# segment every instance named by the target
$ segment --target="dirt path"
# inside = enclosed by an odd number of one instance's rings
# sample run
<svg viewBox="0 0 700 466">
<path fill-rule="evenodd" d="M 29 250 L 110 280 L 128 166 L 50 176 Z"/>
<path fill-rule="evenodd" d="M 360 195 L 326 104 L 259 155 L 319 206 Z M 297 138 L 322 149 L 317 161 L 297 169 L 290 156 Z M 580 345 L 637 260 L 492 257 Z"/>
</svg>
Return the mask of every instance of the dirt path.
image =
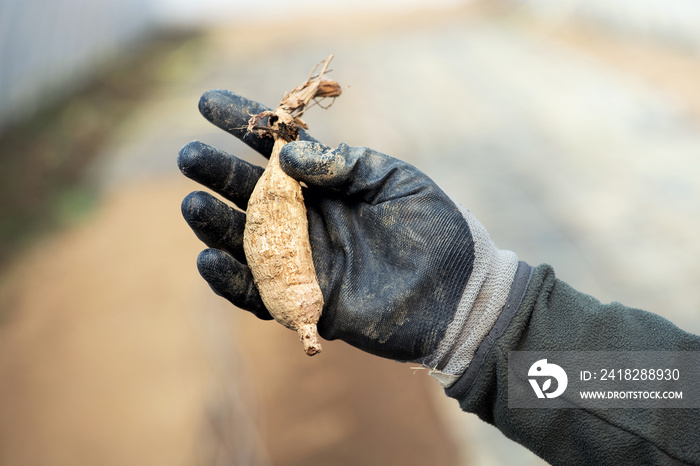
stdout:
<svg viewBox="0 0 700 466">
<path fill-rule="evenodd" d="M 175 218 L 176 204 L 165 210 L 172 201 L 174 190 L 155 187 L 130 190 L 105 201 L 94 218 L 77 228 L 46 240 L 24 259 L 8 284 L 9 316 L 0 330 L 0 463 L 17 465 L 42 464 L 178 464 L 193 447 L 193 431 L 199 422 L 197 408 L 204 370 L 181 299 L 195 287 L 182 246 L 194 246 Z M 163 240 L 162 226 L 173 233 Z"/>
</svg>

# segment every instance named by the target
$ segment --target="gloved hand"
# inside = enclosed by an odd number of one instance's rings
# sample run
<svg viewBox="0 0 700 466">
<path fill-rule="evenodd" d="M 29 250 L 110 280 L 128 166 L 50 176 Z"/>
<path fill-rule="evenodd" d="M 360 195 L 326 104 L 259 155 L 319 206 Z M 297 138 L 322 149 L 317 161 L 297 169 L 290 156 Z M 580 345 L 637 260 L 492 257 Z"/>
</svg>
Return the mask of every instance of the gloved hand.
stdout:
<svg viewBox="0 0 700 466">
<path fill-rule="evenodd" d="M 456 379 L 465 369 L 481 341 L 491 329 L 505 303 L 518 264 L 514 253 L 496 250 L 481 225 L 464 209 L 455 204 L 431 179 L 409 164 L 367 148 L 342 145 L 334 150 L 319 143 L 303 132 L 300 141 L 287 144 L 280 155 L 281 166 L 290 176 L 306 184 L 304 190 L 313 258 L 325 304 L 318 328 L 323 339 L 340 339 L 367 352 L 397 360 L 418 362 L 447 375 L 448 382 Z M 246 214 L 199 190 L 188 195 L 182 203 L 182 214 L 197 236 L 210 247 L 200 254 L 197 262 L 200 273 L 218 295 L 264 319 L 271 319 L 260 298 L 245 260 L 241 242 Z M 243 210 L 262 169 L 200 142 L 191 142 L 182 148 L 177 162 L 183 174 L 220 194 Z M 267 108 L 228 91 L 208 91 L 200 100 L 200 112 L 212 123 L 236 136 L 268 158 L 273 142 L 245 132 L 248 117 Z"/>
</svg>

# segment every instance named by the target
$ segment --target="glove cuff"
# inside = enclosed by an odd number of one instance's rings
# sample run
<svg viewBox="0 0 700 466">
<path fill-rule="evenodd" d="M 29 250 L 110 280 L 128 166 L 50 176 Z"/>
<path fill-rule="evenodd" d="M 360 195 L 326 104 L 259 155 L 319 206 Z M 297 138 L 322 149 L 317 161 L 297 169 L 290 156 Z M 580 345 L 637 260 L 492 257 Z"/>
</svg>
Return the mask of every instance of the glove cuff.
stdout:
<svg viewBox="0 0 700 466">
<path fill-rule="evenodd" d="M 424 365 L 432 369 L 431 375 L 446 387 L 451 386 L 466 370 L 479 347 L 494 326 L 506 303 L 518 266 L 518 258 L 514 252 L 496 249 L 486 230 L 470 212 L 461 206 L 457 205 L 468 224 L 474 241 L 474 266 L 464 290 L 454 317 L 436 351 L 423 361 Z"/>
</svg>

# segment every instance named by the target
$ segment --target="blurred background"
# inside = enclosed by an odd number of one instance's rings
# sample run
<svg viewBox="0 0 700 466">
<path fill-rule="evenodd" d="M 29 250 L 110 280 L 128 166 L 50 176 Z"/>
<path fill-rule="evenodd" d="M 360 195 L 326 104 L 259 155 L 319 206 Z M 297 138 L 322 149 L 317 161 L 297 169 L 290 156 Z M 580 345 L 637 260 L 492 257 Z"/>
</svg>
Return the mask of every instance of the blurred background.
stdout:
<svg viewBox="0 0 700 466">
<path fill-rule="evenodd" d="M 322 1 L 148 0 L 0 0 L 0 465 L 353 465 L 422 464 L 459 465 L 543 464 L 539 459 L 457 406 L 423 370 L 366 355 L 341 342 L 328 342 L 319 358 L 307 359 L 292 332 L 238 311 L 212 293 L 196 271 L 195 258 L 202 247 L 180 216 L 180 199 L 199 187 L 179 174 L 175 161 L 180 147 L 195 138 L 262 165 L 263 159 L 198 116 L 197 101 L 205 90 L 225 87 L 274 107 L 328 53 L 335 53 L 332 76 L 345 87 L 330 111 L 307 114 L 313 135 L 327 144 L 367 145 L 416 165 L 479 218 L 499 247 L 515 251 L 523 261 L 552 264 L 561 279 L 601 300 L 621 302 L 661 314 L 689 332 L 700 333 L 700 186 L 700 3 L 690 0 L 570 0 L 412 1 L 386 0 Z"/>
</svg>

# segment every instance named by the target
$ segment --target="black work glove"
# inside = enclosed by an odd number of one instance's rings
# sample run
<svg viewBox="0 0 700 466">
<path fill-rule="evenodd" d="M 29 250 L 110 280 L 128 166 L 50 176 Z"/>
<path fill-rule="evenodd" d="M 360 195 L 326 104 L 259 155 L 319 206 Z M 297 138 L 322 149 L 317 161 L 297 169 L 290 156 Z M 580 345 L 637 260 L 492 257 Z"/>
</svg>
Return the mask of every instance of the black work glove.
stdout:
<svg viewBox="0 0 700 466">
<path fill-rule="evenodd" d="M 467 211 L 457 206 L 435 183 L 415 167 L 367 148 L 342 145 L 333 151 L 302 132 L 301 141 L 287 144 L 280 155 L 281 168 L 303 184 L 314 264 L 325 303 L 318 329 L 324 339 L 341 339 L 367 352 L 397 360 L 418 362 L 456 378 L 462 372 L 501 311 L 518 263 L 513 253 L 496 250 L 483 228 Z M 198 269 L 216 294 L 264 319 L 271 319 L 260 298 L 241 247 L 246 214 L 199 190 L 188 195 L 182 203 L 182 214 L 197 236 L 210 247 L 198 256 Z M 177 162 L 183 174 L 208 187 L 244 210 L 254 186 L 263 169 L 197 141 L 182 147 Z M 270 155 L 272 140 L 245 133 L 249 117 L 267 108 L 228 91 L 208 91 L 200 100 L 200 112 L 211 122 L 245 142 L 266 157 Z"/>
</svg>

